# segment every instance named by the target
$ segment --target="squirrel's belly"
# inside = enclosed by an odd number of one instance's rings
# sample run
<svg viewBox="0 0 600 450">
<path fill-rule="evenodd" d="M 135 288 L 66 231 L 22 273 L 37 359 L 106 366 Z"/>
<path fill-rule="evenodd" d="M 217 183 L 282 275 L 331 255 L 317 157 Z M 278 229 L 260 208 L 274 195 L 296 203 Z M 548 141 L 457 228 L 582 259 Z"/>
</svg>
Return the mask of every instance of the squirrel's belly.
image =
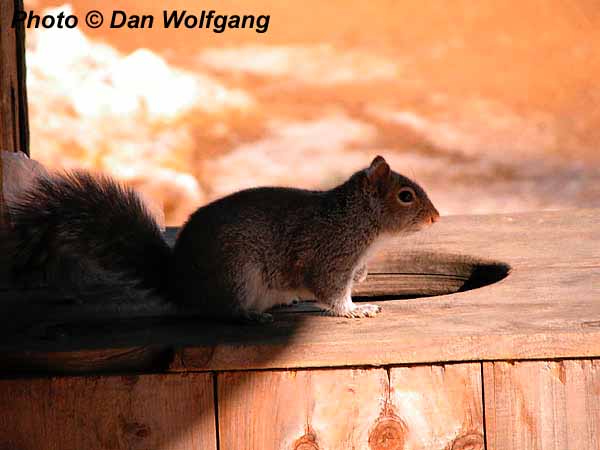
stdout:
<svg viewBox="0 0 600 450">
<path fill-rule="evenodd" d="M 263 312 L 275 306 L 289 305 L 295 302 L 312 299 L 314 299 L 314 295 L 310 293 L 307 289 L 274 289 L 263 285 L 254 290 L 248 297 L 248 303 L 245 307 L 261 312 Z"/>
<path fill-rule="evenodd" d="M 289 290 L 269 290 L 263 297 L 261 302 L 259 298 L 259 305 L 256 309 L 262 312 L 267 310 L 275 306 L 290 305 L 297 302 L 314 299 L 314 295 L 306 290 L 299 290 L 295 291 Z"/>
</svg>

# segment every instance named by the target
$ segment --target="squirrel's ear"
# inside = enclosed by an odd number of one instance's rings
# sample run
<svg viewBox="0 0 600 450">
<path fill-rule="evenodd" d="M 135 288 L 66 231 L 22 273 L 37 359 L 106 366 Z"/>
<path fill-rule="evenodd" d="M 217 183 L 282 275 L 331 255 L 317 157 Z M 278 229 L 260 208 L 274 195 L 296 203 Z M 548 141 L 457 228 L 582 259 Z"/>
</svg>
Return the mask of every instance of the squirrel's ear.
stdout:
<svg viewBox="0 0 600 450">
<path fill-rule="evenodd" d="M 366 171 L 369 181 L 373 184 L 378 184 L 384 182 L 388 180 L 391 172 L 390 166 L 388 165 L 384 158 L 380 156 L 376 156 L 372 162 L 370 166 Z"/>
</svg>

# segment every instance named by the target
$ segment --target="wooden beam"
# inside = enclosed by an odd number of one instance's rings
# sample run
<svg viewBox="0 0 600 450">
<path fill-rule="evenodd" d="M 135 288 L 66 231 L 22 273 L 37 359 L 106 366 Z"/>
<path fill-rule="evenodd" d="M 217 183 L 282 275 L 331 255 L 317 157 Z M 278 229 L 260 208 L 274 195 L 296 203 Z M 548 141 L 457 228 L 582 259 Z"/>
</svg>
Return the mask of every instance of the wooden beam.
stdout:
<svg viewBox="0 0 600 450">
<path fill-rule="evenodd" d="M 167 368 L 172 359 L 172 350 L 167 346 L 144 346 L 130 348 L 83 350 L 71 352 L 44 352 L 28 351 L 24 353 L 3 353 L 0 365 L 0 371 L 5 375 L 37 375 L 50 373 L 55 374 L 89 374 L 139 372 L 153 372 L 163 370 Z"/>
<path fill-rule="evenodd" d="M 29 135 L 27 115 L 26 74 L 25 65 L 25 31 L 22 22 L 13 28 L 12 24 L 14 12 L 23 9 L 22 0 L 0 0 L 0 133 L 0 149 L 7 151 L 21 151 L 29 155 Z"/>
<path fill-rule="evenodd" d="M 21 151 L 29 155 L 29 138 L 25 59 L 25 31 L 22 23 L 13 29 L 12 24 L 14 11 L 23 9 L 23 0 L 0 0 L 0 151 Z M 0 225 L 6 220 L 4 196 L 2 159 L 0 157 Z"/>
<path fill-rule="evenodd" d="M 0 380 L 0 448 L 26 450 L 53 449 L 67 450 L 138 449 L 193 450 L 199 449 L 216 450 L 215 420 L 213 378 L 211 374 L 189 374 L 185 375 L 163 375 L 48 378 L 44 379 Z"/>
<path fill-rule="evenodd" d="M 320 449 L 337 450 L 353 448 L 368 448 L 369 429 L 373 426 L 384 407 L 385 400 L 389 395 L 389 383 L 386 371 L 381 369 L 367 370 L 355 370 L 267 372 L 241 372 L 217 374 L 220 447 L 224 449 L 259 449 L 263 450 L 294 449 Z"/>
<path fill-rule="evenodd" d="M 374 450 L 412 448 L 432 448 L 462 450 L 482 450 L 484 442 L 483 431 L 483 411 L 481 391 L 481 367 L 479 363 L 408 367 L 389 369 L 309 370 L 295 371 L 222 373 L 217 375 L 219 427 L 221 448 L 230 449 L 246 448 L 268 450 L 284 449 L 341 450 L 353 448 Z"/>
<path fill-rule="evenodd" d="M 487 444 L 488 450 L 597 450 L 600 446 L 600 360 L 565 360 L 556 361 L 494 362 L 484 363 L 484 380 Z"/>
<path fill-rule="evenodd" d="M 8 219 L 6 210 L 4 197 L 3 168 L 3 161 L 0 153 L 0 228 L 4 226 Z"/>
<path fill-rule="evenodd" d="M 370 282 L 370 294 L 393 293 L 394 285 L 388 274 L 399 273 L 399 280 L 416 287 L 415 273 L 432 277 L 435 287 L 445 277 L 454 282 L 470 274 L 472 265 L 497 269 L 484 261 L 504 261 L 512 267 L 512 272 L 501 281 L 482 288 L 442 296 L 379 301 L 384 311 L 375 318 L 350 320 L 287 308 L 278 312 L 272 325 L 243 326 L 203 320 L 191 311 L 179 311 L 177 317 L 141 318 L 138 313 L 119 310 L 119 317 L 103 316 L 96 305 L 75 305 L 57 297 L 54 302 L 40 298 L 21 299 L 14 293 L 0 292 L 0 352 L 9 352 L 12 358 L 0 358 L 0 364 L 7 371 L 12 364 L 38 372 L 45 353 L 57 362 L 52 369 L 79 367 L 83 370 L 109 369 L 113 361 L 102 353 L 83 351 L 146 347 L 148 351 L 140 352 L 140 370 L 146 370 L 148 360 L 164 361 L 161 351 L 176 348 L 169 370 L 190 371 L 366 366 L 464 361 L 600 357 L 600 274 L 599 268 L 600 210 L 576 210 L 565 212 L 548 212 L 490 216 L 473 216 L 445 218 L 430 231 L 413 240 L 399 240 L 377 256 L 372 266 L 375 274 Z M 76 358 L 91 358 L 77 365 Z M 121 364 L 135 365 L 127 357 Z M 59 356 L 59 352 L 80 354 Z"/>
<path fill-rule="evenodd" d="M 390 406 L 394 414 L 402 420 L 406 427 L 406 435 L 405 446 L 396 448 L 421 448 L 463 450 L 484 450 L 484 436 L 481 367 L 481 363 L 462 363 L 429 366 L 399 367 L 389 369 L 390 395 Z M 374 448 L 388 449 L 393 447 L 382 445 Z"/>
</svg>

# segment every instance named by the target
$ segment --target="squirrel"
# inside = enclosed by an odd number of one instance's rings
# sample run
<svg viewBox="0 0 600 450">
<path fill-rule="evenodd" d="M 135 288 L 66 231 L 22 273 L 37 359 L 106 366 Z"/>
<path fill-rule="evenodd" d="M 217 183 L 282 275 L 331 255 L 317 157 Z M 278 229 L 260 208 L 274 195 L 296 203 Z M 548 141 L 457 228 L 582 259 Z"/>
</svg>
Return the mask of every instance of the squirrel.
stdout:
<svg viewBox="0 0 600 450">
<path fill-rule="evenodd" d="M 417 231 L 437 221 L 440 215 L 423 189 L 415 182 L 393 171 L 383 157 L 377 155 L 368 168 L 355 173 L 345 182 L 331 190 L 317 191 L 278 187 L 265 187 L 242 190 L 201 207 L 194 212 L 179 232 L 173 249 L 166 243 L 158 226 L 135 191 L 108 177 L 76 172 L 40 177 L 28 191 L 8 205 L 12 226 L 4 227 L 0 240 L 13 282 L 25 286 L 41 284 L 69 293 L 79 302 L 91 301 L 124 303 L 157 299 L 183 309 L 190 308 L 209 318 L 248 322 L 271 322 L 273 316 L 266 311 L 277 305 L 291 303 L 298 299 L 314 299 L 326 314 L 351 318 L 374 317 L 381 309 L 378 305 L 352 303 L 351 292 L 353 283 L 364 280 L 367 274 L 366 261 L 370 253 L 389 236 Z"/>
</svg>

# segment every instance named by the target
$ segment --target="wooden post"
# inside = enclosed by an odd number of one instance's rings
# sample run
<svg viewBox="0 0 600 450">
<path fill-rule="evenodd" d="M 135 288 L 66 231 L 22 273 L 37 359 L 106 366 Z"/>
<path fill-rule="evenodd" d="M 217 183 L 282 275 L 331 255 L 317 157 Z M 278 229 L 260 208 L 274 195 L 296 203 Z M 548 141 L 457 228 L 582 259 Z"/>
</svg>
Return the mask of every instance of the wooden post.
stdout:
<svg viewBox="0 0 600 450">
<path fill-rule="evenodd" d="M 23 0 L 0 0 L 0 150 L 7 151 L 21 151 L 29 155 L 29 136 L 26 85 L 25 54 L 25 32 L 22 22 L 13 29 L 12 24 L 14 12 L 23 9 Z M 2 161 L 0 157 L 0 222 L 4 216 L 4 205 L 2 179 Z"/>
</svg>

